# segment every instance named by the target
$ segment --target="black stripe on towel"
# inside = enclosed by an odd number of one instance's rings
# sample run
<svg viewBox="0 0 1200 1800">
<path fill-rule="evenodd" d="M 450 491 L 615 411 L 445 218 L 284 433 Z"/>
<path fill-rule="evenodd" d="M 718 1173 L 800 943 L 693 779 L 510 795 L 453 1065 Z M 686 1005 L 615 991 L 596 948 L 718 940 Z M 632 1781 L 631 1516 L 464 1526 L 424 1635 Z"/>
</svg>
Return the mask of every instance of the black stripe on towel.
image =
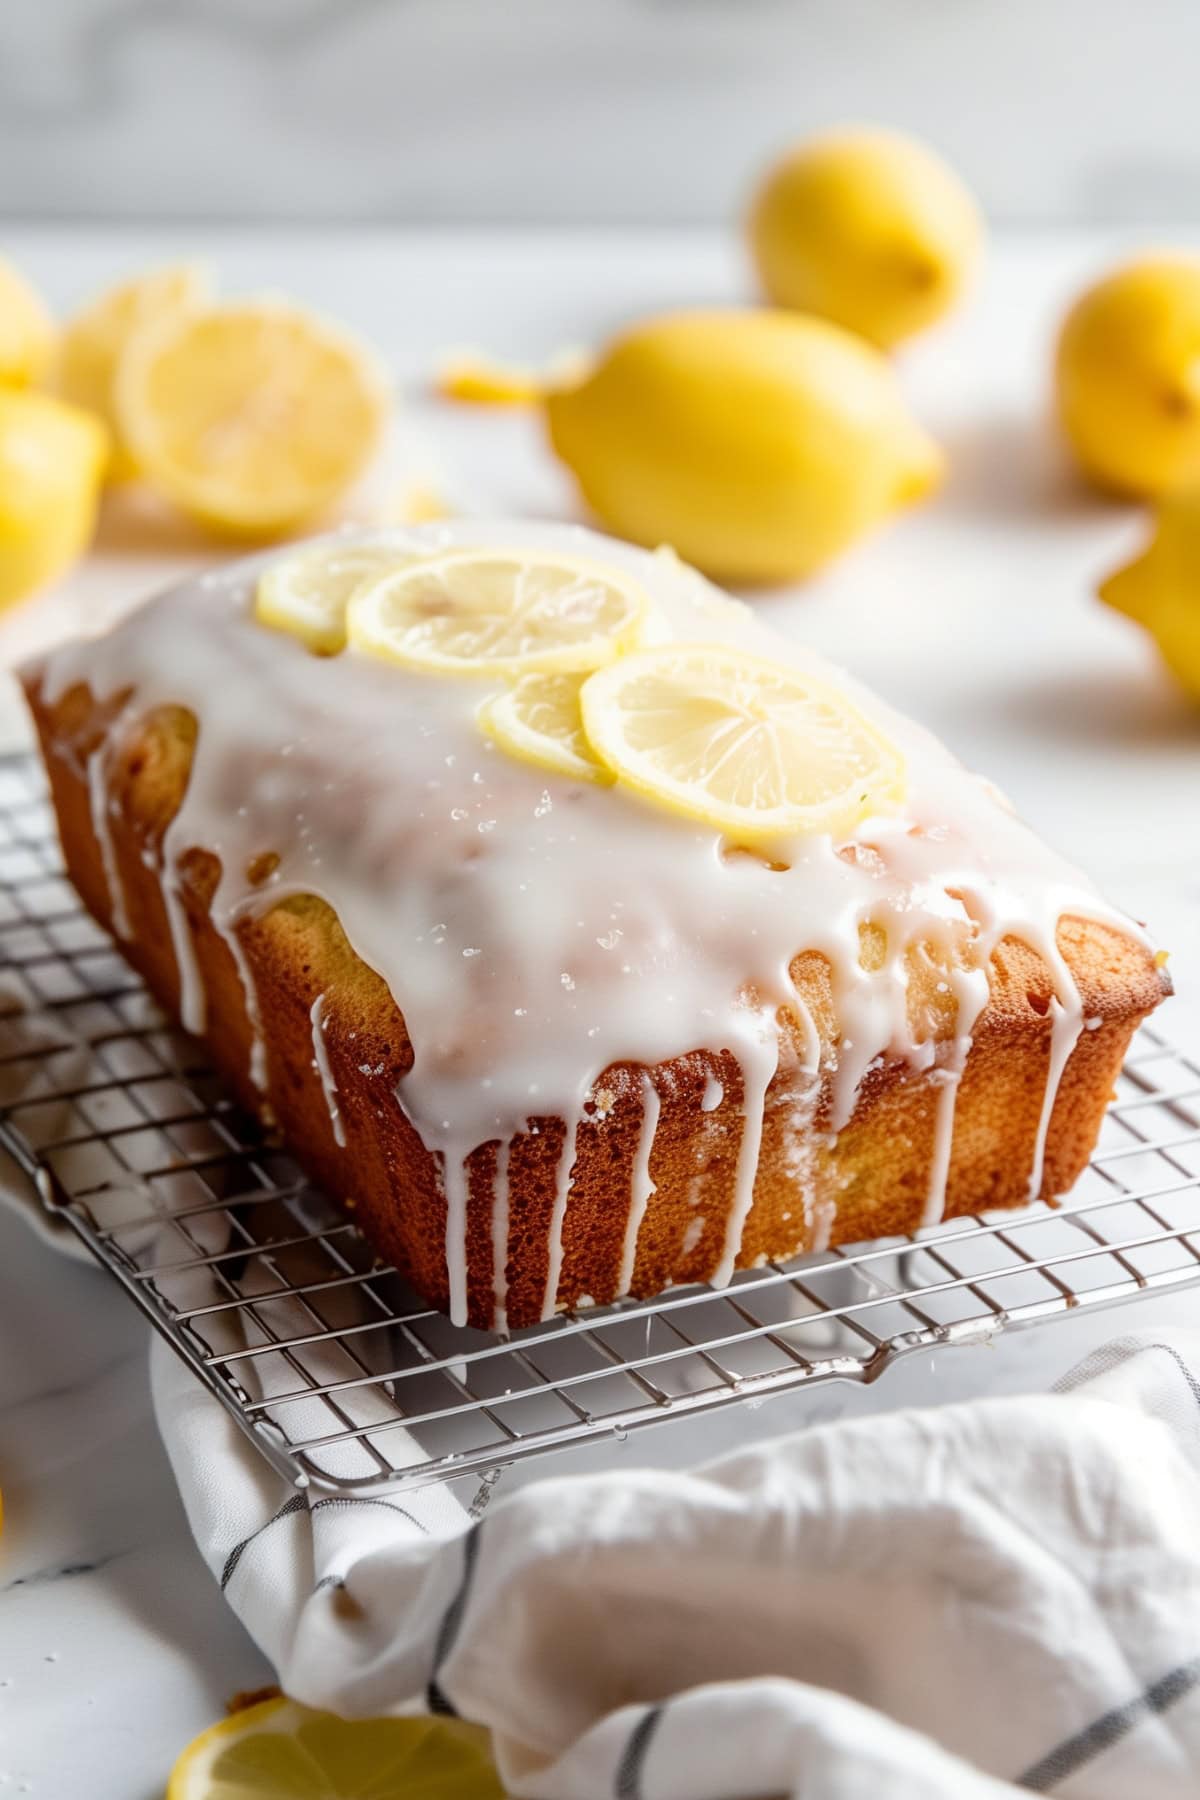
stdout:
<svg viewBox="0 0 1200 1800">
<path fill-rule="evenodd" d="M 1146 1689 L 1144 1693 L 1103 1715 L 1084 1730 L 1062 1743 L 1018 1778 L 1017 1785 L 1044 1794 L 1119 1741 L 1150 1716 L 1160 1715 L 1200 1683 L 1200 1657 L 1179 1666 Z"/>
<path fill-rule="evenodd" d="M 246 1549 L 261 1535 L 280 1520 L 305 1508 L 307 1503 L 303 1493 L 296 1493 L 266 1522 L 232 1548 L 226 1560 L 220 1579 L 220 1586 L 222 1593 L 226 1589 Z"/>
<path fill-rule="evenodd" d="M 631 1733 L 615 1773 L 614 1782 L 614 1800 L 641 1800 L 641 1778 L 646 1756 L 652 1739 L 661 1720 L 664 1709 L 662 1703 L 648 1708 Z"/>
<path fill-rule="evenodd" d="M 456 1709 L 439 1684 L 438 1675 L 456 1640 L 466 1608 L 478 1555 L 480 1524 L 476 1524 L 469 1529 L 464 1541 L 463 1570 L 458 1590 L 443 1616 L 436 1641 L 430 1677 L 426 1693 L 427 1706 L 431 1713 L 456 1717 Z"/>
<path fill-rule="evenodd" d="M 329 1507 L 354 1507 L 367 1505 L 386 1508 L 402 1516 L 425 1535 L 429 1535 L 429 1528 L 409 1511 L 396 1503 L 379 1497 L 364 1495 L 337 1495 L 327 1497 L 313 1503 L 310 1510 L 314 1513 Z"/>
</svg>

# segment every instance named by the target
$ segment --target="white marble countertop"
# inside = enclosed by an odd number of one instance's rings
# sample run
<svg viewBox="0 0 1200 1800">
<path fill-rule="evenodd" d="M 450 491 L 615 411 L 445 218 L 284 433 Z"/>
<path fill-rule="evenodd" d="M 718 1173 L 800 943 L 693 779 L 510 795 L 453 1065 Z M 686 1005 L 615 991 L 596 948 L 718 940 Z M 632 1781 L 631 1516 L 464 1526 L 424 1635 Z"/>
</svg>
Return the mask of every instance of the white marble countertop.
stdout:
<svg viewBox="0 0 1200 1800">
<path fill-rule="evenodd" d="M 1179 1045 L 1200 1052 L 1200 851 L 1197 846 L 1200 721 L 1172 689 L 1141 636 L 1092 600 L 1093 583 L 1140 540 L 1137 513 L 1098 502 L 1077 487 L 1044 421 L 1053 323 L 1074 286 L 1123 246 L 1110 237 L 1061 235 L 1000 241 L 974 306 L 904 364 L 912 401 L 949 449 L 952 471 L 946 491 L 801 592 L 762 601 L 784 628 L 806 636 L 940 732 L 965 759 L 994 776 L 1032 820 L 1171 947 L 1178 994 L 1162 1024 Z M 103 1275 L 57 1258 L 18 1219 L 0 1214 L 0 1479 L 7 1515 L 0 1543 L 0 1798 L 23 1792 L 49 1800 L 156 1800 L 175 1752 L 238 1690 L 271 1678 L 195 1555 L 148 1410 L 145 1326 Z M 737 297 L 745 281 L 735 241 L 701 233 L 106 232 L 23 228 L 0 232 L 0 242 L 65 306 L 124 269 L 182 254 L 211 256 L 230 291 L 284 287 L 372 334 L 415 390 L 401 410 L 400 459 L 483 508 L 563 513 L 570 499 L 529 418 L 437 408 L 418 397 L 419 378 L 440 350 L 470 342 L 507 356 L 536 358 L 600 334 L 626 315 L 669 304 Z M 1195 1314 L 1196 1292 L 1130 1302 L 900 1365 L 869 1390 L 840 1384 L 635 1439 L 614 1454 L 674 1461 L 716 1452 L 746 1434 L 855 1411 L 1045 1386 L 1093 1344 L 1121 1330 Z M 100 552 L 57 593 L 0 623 L 0 659 L 115 609 L 215 553 L 211 546 L 110 518 Z M 0 696 L 0 744 L 24 741 L 22 717 L 9 684 Z"/>
</svg>

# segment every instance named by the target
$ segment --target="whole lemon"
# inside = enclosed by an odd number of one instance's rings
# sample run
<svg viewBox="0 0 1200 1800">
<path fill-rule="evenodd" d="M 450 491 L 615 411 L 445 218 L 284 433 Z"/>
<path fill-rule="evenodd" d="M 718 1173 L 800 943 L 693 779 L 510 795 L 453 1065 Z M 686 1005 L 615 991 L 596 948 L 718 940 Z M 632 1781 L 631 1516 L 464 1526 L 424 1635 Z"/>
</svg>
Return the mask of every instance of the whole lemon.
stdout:
<svg viewBox="0 0 1200 1800">
<path fill-rule="evenodd" d="M 93 416 L 41 393 L 0 388 L 0 607 L 7 606 L 54 579 L 82 552 L 92 535 L 108 447 L 107 432 Z"/>
<path fill-rule="evenodd" d="M 1153 635 L 1165 662 L 1187 691 L 1200 702 L 1200 489 L 1174 494 L 1159 505 L 1153 539 L 1143 553 L 1100 585 L 1100 597 L 1109 605 L 1137 622 Z"/>
<path fill-rule="evenodd" d="M 918 141 L 892 130 L 845 128 L 803 142 L 783 157 L 766 176 L 751 205 L 749 239 L 764 291 L 773 304 L 821 314 L 886 349 L 935 322 L 955 303 L 978 261 L 983 241 L 983 219 L 968 189 L 940 157 Z"/>
<path fill-rule="evenodd" d="M 9 263 L 0 258 L 0 385 L 22 387 L 38 382 L 46 373 L 54 352 L 55 332 L 51 318 L 36 291 L 19 271 Z"/>
<path fill-rule="evenodd" d="M 1083 471 L 1100 486 L 1126 495 L 1157 496 L 1191 476 L 1200 479 L 1200 256 L 1178 253 L 1143 258 L 1124 265 L 1087 290 L 1074 305 L 1061 327 L 1056 356 L 1057 405 L 1062 424 Z"/>
<path fill-rule="evenodd" d="M 652 318 L 617 337 L 578 384 L 548 393 L 545 403 L 552 446 L 574 474 L 590 509 L 617 534 L 651 547 L 666 544 L 713 577 L 744 583 L 784 581 L 811 573 L 889 514 L 929 492 L 941 476 L 941 453 L 908 413 L 888 362 L 862 340 L 824 321 L 789 312 L 747 309 L 685 312 Z"/>
</svg>

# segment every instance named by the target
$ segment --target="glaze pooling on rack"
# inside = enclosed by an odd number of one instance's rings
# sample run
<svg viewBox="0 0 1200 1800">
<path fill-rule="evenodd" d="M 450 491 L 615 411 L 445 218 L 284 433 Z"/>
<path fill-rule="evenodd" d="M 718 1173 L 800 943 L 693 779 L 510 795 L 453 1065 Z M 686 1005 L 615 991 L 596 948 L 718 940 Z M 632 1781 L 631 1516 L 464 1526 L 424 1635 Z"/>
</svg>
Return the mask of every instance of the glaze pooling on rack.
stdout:
<svg viewBox="0 0 1200 1800">
<path fill-rule="evenodd" d="M 658 637 L 730 642 L 839 684 L 905 755 L 908 793 L 894 813 L 864 820 L 843 844 L 820 835 L 773 841 L 770 859 L 730 854 L 714 832 L 614 788 L 551 775 L 510 758 L 480 736 L 474 714 L 490 685 L 412 672 L 350 651 L 326 658 L 253 621 L 253 588 L 266 557 L 236 564 L 163 595 L 107 638 L 56 652 L 42 666 L 47 700 L 86 680 L 101 703 L 132 687 L 131 717 L 163 704 L 188 708 L 200 723 L 186 795 L 162 842 L 162 880 L 187 1029 L 203 1029 L 204 1000 L 183 893 L 182 857 L 199 846 L 222 867 L 210 918 L 232 949 L 238 924 L 291 895 L 315 895 L 332 907 L 357 955 L 384 979 L 402 1013 L 415 1056 L 396 1097 L 442 1169 L 451 1314 L 466 1317 L 466 1157 L 489 1141 L 507 1145 L 535 1118 L 564 1120 L 566 1133 L 551 1224 L 545 1307 L 555 1307 L 575 1129 L 600 1074 L 618 1064 L 646 1070 L 693 1051 L 735 1055 L 742 1071 L 741 1146 L 715 1281 L 729 1280 L 741 1248 L 786 1017 L 804 1040 L 801 1062 L 811 1077 L 797 1120 L 822 1080 L 832 1092 L 831 1132 L 851 1119 L 868 1070 L 899 1059 L 917 1072 L 934 1067 L 935 1047 L 915 1035 L 908 1016 L 908 957 L 933 944 L 951 967 L 966 945 L 967 978 L 953 981 L 959 1010 L 938 1113 L 927 1213 L 940 1213 L 953 1133 L 954 1091 L 987 990 L 987 958 L 1007 933 L 1029 945 L 1051 967 L 1056 995 L 1045 1102 L 1032 1180 L 1039 1180 L 1056 1090 L 1081 1025 L 1079 995 L 1054 941 L 1058 919 L 1070 912 L 1140 935 L 933 738 L 677 563 L 567 526 L 465 521 L 364 537 L 403 557 L 457 544 L 566 549 L 629 569 L 649 591 Z M 791 967 L 802 950 L 822 955 L 829 969 L 838 1031 L 826 1046 L 798 998 Z M 278 864 L 257 886 L 248 871 L 269 852 Z M 710 1076 L 702 1104 L 724 1105 L 724 1083 Z M 883 948 L 868 967 L 861 934 L 871 928 Z M 254 1035 L 252 986 L 235 951 Z"/>
</svg>

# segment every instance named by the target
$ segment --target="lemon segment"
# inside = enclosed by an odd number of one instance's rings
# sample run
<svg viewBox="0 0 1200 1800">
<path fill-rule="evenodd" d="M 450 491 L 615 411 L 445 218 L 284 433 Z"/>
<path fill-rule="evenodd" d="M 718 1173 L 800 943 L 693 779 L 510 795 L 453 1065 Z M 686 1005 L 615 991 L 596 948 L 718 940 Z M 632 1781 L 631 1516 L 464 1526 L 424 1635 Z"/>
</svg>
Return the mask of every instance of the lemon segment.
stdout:
<svg viewBox="0 0 1200 1800">
<path fill-rule="evenodd" d="M 507 363 L 471 352 L 462 352 L 446 358 L 437 371 L 435 390 L 441 398 L 473 405 L 504 407 L 533 405 L 540 399 L 545 385 L 544 378 L 531 367 Z"/>
<path fill-rule="evenodd" d="M 208 301 L 213 283 L 207 269 L 201 264 L 180 264 L 159 268 L 109 289 L 69 320 L 64 330 L 54 367 L 54 387 L 64 400 L 93 412 L 104 421 L 113 437 L 114 450 L 108 473 L 111 479 L 128 479 L 137 473 L 137 463 L 117 424 L 114 395 L 117 373 L 124 354 L 137 335 L 167 318 L 197 309 Z"/>
<path fill-rule="evenodd" d="M 85 548 L 92 536 L 108 450 L 107 433 L 95 417 L 37 391 L 0 388 L 0 607 L 13 603 L 57 578 Z"/>
<path fill-rule="evenodd" d="M 904 792 L 904 766 L 900 751 L 839 692 L 797 671 L 724 645 L 667 645 L 629 657 L 589 677 L 581 689 L 582 718 L 589 744 L 622 783 L 647 798 L 738 839 L 804 833 L 846 834 L 866 816 L 897 804 Z"/>
<path fill-rule="evenodd" d="M 136 336 L 121 359 L 116 386 L 116 410 L 121 429 L 146 475 L 185 512 L 222 532 L 267 537 L 291 530 L 321 514 L 357 478 L 379 445 L 389 405 L 386 379 L 371 353 L 342 331 L 284 301 L 262 300 L 218 306 L 170 318 Z"/>
<path fill-rule="evenodd" d="M 24 387 L 38 383 L 48 371 L 54 353 L 55 331 L 50 315 L 35 289 L 14 266 L 0 258 L 0 386 Z"/>
<path fill-rule="evenodd" d="M 603 783 L 613 780 L 610 772 L 593 755 L 583 729 L 579 695 L 583 677 L 577 674 L 533 674 L 522 676 L 513 686 L 489 698 L 480 708 L 476 718 L 484 734 L 516 758 L 570 777 Z"/>
<path fill-rule="evenodd" d="M 285 1699 L 271 1699 L 227 1718 L 195 1738 L 177 1761 L 170 1777 L 166 1800 L 385 1800 L 403 1794 L 406 1800 L 503 1800 L 503 1792 L 489 1756 L 486 1732 L 458 1721 L 420 1718 L 347 1721 Z"/>
<path fill-rule="evenodd" d="M 353 649 L 428 672 L 473 676 L 518 675 L 530 672 L 587 671 L 610 661 L 638 642 L 649 607 L 643 588 L 621 571 L 569 556 L 521 551 L 477 549 L 451 552 L 419 560 L 362 586 L 352 598 L 347 617 L 349 641 Z"/>
<path fill-rule="evenodd" d="M 255 591 L 254 610 L 259 623 L 299 638 L 309 649 L 320 654 L 337 654 L 346 646 L 346 607 L 355 589 L 367 579 L 404 563 L 403 555 L 382 546 L 349 543 L 325 545 L 272 562 L 260 578 Z"/>
</svg>

